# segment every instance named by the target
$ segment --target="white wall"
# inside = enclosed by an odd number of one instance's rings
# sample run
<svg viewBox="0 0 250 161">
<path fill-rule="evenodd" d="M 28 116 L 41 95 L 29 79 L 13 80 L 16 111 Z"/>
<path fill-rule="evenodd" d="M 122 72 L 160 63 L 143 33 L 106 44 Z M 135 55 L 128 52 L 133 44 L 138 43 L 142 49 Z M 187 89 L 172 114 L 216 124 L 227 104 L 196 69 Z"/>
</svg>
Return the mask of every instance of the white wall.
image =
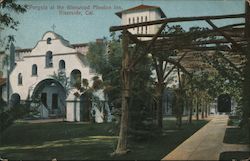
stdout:
<svg viewBox="0 0 250 161">
<path fill-rule="evenodd" d="M 23 101 L 26 99 L 28 95 L 29 88 L 34 87 L 39 82 L 45 79 L 50 78 L 53 74 L 58 72 L 59 66 L 59 61 L 64 59 L 65 63 L 65 72 L 67 77 L 70 77 L 71 70 L 77 69 L 81 71 L 81 77 L 87 79 L 91 82 L 91 78 L 96 74 L 88 72 L 90 71 L 89 67 L 85 66 L 79 58 L 77 54 L 80 54 L 75 49 L 71 48 L 69 44 L 66 40 L 62 40 L 53 33 L 52 32 L 48 32 L 43 36 L 42 40 L 38 41 L 36 47 L 32 50 L 30 54 L 23 57 L 23 60 L 16 61 L 16 65 L 14 69 L 10 75 L 11 93 L 18 93 Z M 49 68 L 45 68 L 45 56 L 47 51 L 52 51 L 53 57 L 53 67 Z M 37 76 L 32 76 L 32 67 L 33 63 L 37 65 Z M 18 74 L 22 72 L 23 81 L 23 85 L 18 85 Z M 47 44 L 47 40 L 48 36 L 52 38 L 51 44 Z"/>
<path fill-rule="evenodd" d="M 145 22 L 145 17 L 147 17 L 147 21 L 159 20 L 161 17 L 160 13 L 156 10 L 155 10 L 149 9 L 151 10 L 141 10 L 126 12 L 122 14 L 122 25 L 126 25 L 129 24 L 129 17 L 130 19 L 130 23 L 133 24 L 133 18 L 135 19 L 135 23 L 138 23 L 137 21 L 137 17 L 139 18 L 139 24 L 141 21 L 141 17 L 143 17 L 143 22 Z M 159 25 L 150 25 L 152 26 L 147 26 L 147 34 L 154 34 L 158 31 Z M 142 27 L 139 27 L 139 34 L 146 34 L 146 26 L 143 27 L 143 33 L 142 31 Z M 133 28 L 128 30 L 133 34 L 137 34 L 137 28 Z M 145 38 L 142 40 L 146 40 Z"/>
</svg>

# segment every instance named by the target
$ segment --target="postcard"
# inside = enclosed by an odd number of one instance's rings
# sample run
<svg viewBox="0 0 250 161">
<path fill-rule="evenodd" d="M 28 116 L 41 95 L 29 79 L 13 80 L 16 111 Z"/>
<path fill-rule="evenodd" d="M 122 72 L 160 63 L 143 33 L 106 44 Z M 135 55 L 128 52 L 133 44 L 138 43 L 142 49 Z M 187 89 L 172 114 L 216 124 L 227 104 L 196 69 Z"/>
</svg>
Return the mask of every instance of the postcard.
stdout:
<svg viewBox="0 0 250 161">
<path fill-rule="evenodd" d="M 250 154 L 249 143 L 249 86 L 249 44 L 250 4 L 248 0 L 14 0 L 16 1 L 0 0 L 0 118 L 0 160 L 150 160 L 240 160 L 249 159 Z"/>
</svg>

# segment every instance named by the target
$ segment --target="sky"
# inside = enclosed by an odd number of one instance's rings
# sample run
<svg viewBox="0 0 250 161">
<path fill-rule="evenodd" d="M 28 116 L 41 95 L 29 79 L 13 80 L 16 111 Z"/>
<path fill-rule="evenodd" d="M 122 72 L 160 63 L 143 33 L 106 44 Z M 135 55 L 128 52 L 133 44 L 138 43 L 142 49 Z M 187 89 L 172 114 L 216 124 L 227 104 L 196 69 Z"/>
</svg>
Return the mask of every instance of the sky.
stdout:
<svg viewBox="0 0 250 161">
<path fill-rule="evenodd" d="M 161 8 L 168 18 L 177 17 L 199 16 L 212 15 L 235 14 L 244 13 L 244 0 L 17 0 L 17 3 L 28 5 L 28 10 L 25 14 L 13 15 L 20 23 L 17 31 L 9 31 L 5 33 L 11 32 L 15 37 L 16 42 L 14 43 L 16 47 L 25 48 L 32 48 L 36 45 L 37 41 L 41 39 L 43 34 L 47 31 L 54 31 L 62 36 L 72 44 L 77 43 L 87 43 L 91 41 L 94 41 L 99 38 L 109 37 L 110 33 L 109 30 L 110 26 L 116 26 L 121 24 L 121 20 L 115 13 L 128 8 L 136 6 L 141 4 L 159 6 Z M 214 21 L 219 26 L 237 22 L 242 22 L 242 19 L 233 19 L 235 20 L 223 21 Z M 205 23 L 199 22 L 193 22 L 189 23 L 183 23 L 182 26 L 186 29 L 192 26 L 205 25 Z"/>
</svg>

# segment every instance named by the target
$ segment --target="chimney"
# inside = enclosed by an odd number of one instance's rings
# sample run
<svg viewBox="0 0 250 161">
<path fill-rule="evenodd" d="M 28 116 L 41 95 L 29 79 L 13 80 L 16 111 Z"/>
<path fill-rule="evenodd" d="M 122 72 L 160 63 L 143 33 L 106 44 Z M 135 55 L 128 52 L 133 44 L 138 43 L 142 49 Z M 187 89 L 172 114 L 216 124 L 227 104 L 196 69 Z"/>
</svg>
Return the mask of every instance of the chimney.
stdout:
<svg viewBox="0 0 250 161">
<path fill-rule="evenodd" d="M 96 39 L 96 43 L 99 44 L 103 44 L 104 43 L 104 39 Z"/>
</svg>

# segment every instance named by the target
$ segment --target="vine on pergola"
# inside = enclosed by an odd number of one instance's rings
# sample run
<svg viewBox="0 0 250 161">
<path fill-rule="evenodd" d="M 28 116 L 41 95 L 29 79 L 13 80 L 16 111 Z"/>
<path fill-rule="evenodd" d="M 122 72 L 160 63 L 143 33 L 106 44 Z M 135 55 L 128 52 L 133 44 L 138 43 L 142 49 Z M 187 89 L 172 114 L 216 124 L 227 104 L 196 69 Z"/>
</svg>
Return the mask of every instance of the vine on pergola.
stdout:
<svg viewBox="0 0 250 161">
<path fill-rule="evenodd" d="M 182 63 L 186 57 L 195 60 L 195 53 L 199 52 L 199 61 L 198 66 L 203 70 L 212 71 L 217 70 L 219 74 L 229 77 L 227 79 L 248 82 L 247 71 L 249 65 L 248 61 L 249 59 L 248 52 L 245 48 L 249 48 L 249 36 L 245 30 L 250 23 L 247 17 L 246 19 L 246 23 L 233 24 L 221 27 L 216 26 L 213 22 L 213 20 L 220 20 L 238 18 L 245 18 L 245 14 L 237 14 L 233 15 L 209 16 L 174 18 L 169 18 L 146 22 L 121 26 L 114 26 L 110 28 L 110 31 L 114 31 L 123 30 L 123 68 L 122 66 L 123 75 L 122 79 L 123 83 L 122 108 L 122 114 L 119 138 L 117 148 L 115 152 L 116 154 L 126 153 L 127 149 L 127 142 L 126 133 L 128 129 L 127 116 L 128 118 L 128 100 L 130 96 L 130 78 L 130 71 L 141 61 L 143 57 L 151 53 L 155 66 L 158 78 L 158 92 L 162 94 L 164 86 L 164 79 L 169 73 L 165 75 L 164 71 L 166 68 L 163 62 L 165 61 L 175 66 L 169 71 L 172 72 L 174 68 L 180 69 L 185 74 L 192 78 L 193 76 L 191 63 L 186 62 Z M 163 32 L 167 25 L 167 24 L 175 22 L 186 22 L 189 21 L 206 21 L 211 27 L 211 29 L 205 28 L 194 28 L 187 32 L 183 32 L 181 28 L 175 28 L 174 32 L 169 33 Z M 131 34 L 128 29 L 145 26 L 149 26 L 150 25 L 162 25 L 156 33 L 151 35 L 147 34 Z M 130 59 L 133 53 L 129 53 L 128 48 L 132 41 L 136 46 L 135 53 L 140 50 L 137 58 Z M 234 62 L 235 58 L 233 56 L 243 57 L 243 61 L 240 61 L 240 65 Z M 160 113 L 160 107 L 158 110 L 158 117 L 159 119 L 158 124 L 161 128 L 161 121 L 162 117 Z M 144 37 L 148 37 L 151 39 L 147 41 L 140 41 Z M 177 55 L 172 55 L 173 51 L 177 51 Z M 245 5 L 248 12 L 249 10 L 249 5 Z M 245 83 L 244 87 L 248 87 L 247 83 Z M 224 63 L 227 67 L 222 67 Z M 197 81 L 193 83 L 200 84 Z M 246 37 L 242 37 L 245 33 Z M 159 101 L 161 97 L 159 93 Z M 229 55 L 233 52 L 234 55 Z M 246 12 L 248 16 L 250 13 Z"/>
</svg>

